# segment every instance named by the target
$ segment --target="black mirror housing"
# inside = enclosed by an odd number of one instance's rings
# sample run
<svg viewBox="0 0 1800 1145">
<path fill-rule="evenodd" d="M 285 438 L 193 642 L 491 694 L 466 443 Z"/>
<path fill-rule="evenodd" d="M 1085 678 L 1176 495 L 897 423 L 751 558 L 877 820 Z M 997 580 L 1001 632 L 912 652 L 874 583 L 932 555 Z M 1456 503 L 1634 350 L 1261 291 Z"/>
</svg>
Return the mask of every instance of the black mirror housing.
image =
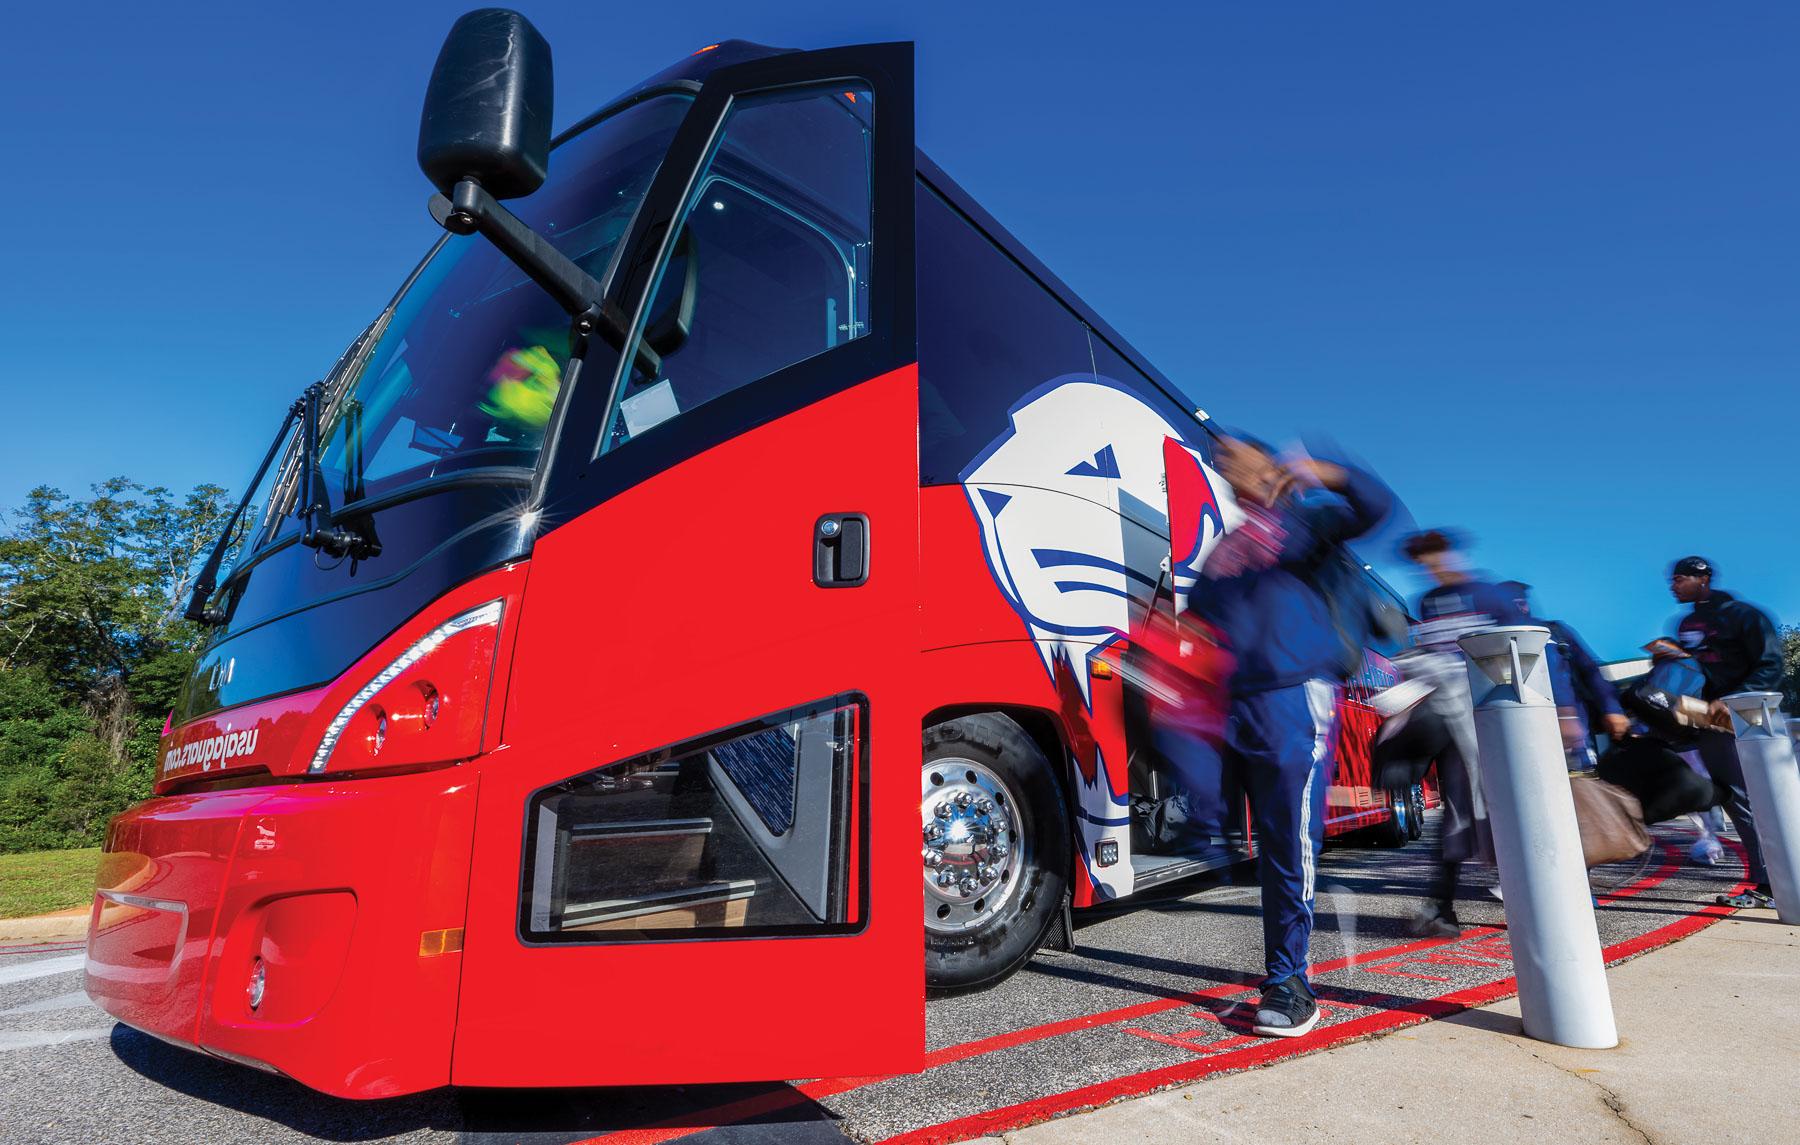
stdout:
<svg viewBox="0 0 1800 1145">
<path fill-rule="evenodd" d="M 447 36 L 429 81 L 419 132 L 418 161 L 423 172 L 440 191 L 449 196 L 458 182 L 472 179 L 496 199 L 518 198 L 534 192 L 546 179 L 553 107 L 552 59 L 549 44 L 524 15 L 505 9 L 477 9 L 458 18 Z"/>
</svg>

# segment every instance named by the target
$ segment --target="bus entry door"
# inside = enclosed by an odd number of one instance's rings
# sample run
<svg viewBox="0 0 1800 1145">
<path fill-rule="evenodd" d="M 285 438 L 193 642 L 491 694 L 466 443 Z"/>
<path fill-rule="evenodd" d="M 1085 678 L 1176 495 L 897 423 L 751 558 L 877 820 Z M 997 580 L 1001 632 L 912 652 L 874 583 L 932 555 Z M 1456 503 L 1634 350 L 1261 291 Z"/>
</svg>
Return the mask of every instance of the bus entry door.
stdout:
<svg viewBox="0 0 1800 1145">
<path fill-rule="evenodd" d="M 917 1068 L 924 1044 L 917 775 L 923 714 L 919 700 L 917 378 L 912 315 L 910 49 L 891 47 L 794 54 L 723 67 L 706 81 L 627 240 L 620 305 L 653 355 L 625 351 L 617 378 L 583 376 L 577 394 L 611 394 L 604 409 L 571 405 L 531 566 L 506 700 L 504 747 L 483 760 L 452 1080 L 457 1084 L 558 1086 L 723 1082 L 880 1074 Z M 656 332 L 663 313 L 679 312 L 680 333 Z"/>
</svg>

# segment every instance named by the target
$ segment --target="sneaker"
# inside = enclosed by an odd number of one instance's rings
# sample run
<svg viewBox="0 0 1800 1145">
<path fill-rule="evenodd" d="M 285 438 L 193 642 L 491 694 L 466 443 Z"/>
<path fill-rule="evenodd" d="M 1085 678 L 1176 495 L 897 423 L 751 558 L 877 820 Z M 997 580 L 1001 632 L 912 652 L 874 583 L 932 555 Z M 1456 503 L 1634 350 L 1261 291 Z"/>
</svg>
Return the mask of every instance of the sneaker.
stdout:
<svg viewBox="0 0 1800 1145">
<path fill-rule="evenodd" d="M 1301 977 L 1293 976 L 1265 989 L 1255 1015 L 1254 1032 L 1260 1035 L 1276 1037 L 1298 1037 L 1307 1033 L 1318 1023 L 1319 1011 L 1310 988 Z"/>
<path fill-rule="evenodd" d="M 1462 930 L 1460 923 L 1453 911 L 1444 911 L 1435 906 L 1427 906 L 1421 910 L 1407 922 L 1408 932 L 1414 936 L 1450 938 L 1460 937 Z"/>
<path fill-rule="evenodd" d="M 1768 887 L 1758 886 L 1733 895 L 1719 894 L 1715 899 L 1716 904 L 1737 908 L 1769 908 L 1772 904 L 1772 896 Z"/>
<path fill-rule="evenodd" d="M 1717 839 L 1703 838 L 1696 841 L 1689 850 L 1690 859 L 1698 865 L 1714 866 L 1724 857 L 1724 847 Z"/>
</svg>

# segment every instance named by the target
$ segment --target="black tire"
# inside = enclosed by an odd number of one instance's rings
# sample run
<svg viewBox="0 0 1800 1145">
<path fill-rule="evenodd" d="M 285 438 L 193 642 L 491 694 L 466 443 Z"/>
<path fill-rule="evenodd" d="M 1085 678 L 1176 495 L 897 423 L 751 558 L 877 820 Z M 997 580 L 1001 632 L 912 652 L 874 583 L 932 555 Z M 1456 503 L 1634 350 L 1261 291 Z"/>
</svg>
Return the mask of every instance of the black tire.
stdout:
<svg viewBox="0 0 1800 1145">
<path fill-rule="evenodd" d="M 1423 824 L 1426 809 L 1424 791 L 1422 784 L 1414 784 L 1407 793 L 1407 805 L 1408 809 L 1407 824 L 1408 839 L 1415 841 L 1422 837 L 1424 829 Z"/>
<path fill-rule="evenodd" d="M 1069 822 L 1058 777 L 1036 742 L 1011 718 L 994 712 L 956 718 L 927 728 L 923 738 L 923 764 L 966 758 L 994 773 L 1014 795 L 1017 832 L 1024 844 L 1017 858 L 1023 866 L 1016 889 L 992 915 L 973 928 L 949 934 L 926 929 L 926 984 L 933 991 L 965 990 L 999 982 L 1025 964 L 1037 950 L 1058 914 L 1067 889 L 1071 863 Z"/>
<path fill-rule="evenodd" d="M 1408 796 L 1404 791 L 1389 791 L 1391 806 L 1388 820 L 1370 830 L 1371 841 L 1376 847 L 1393 848 L 1403 847 L 1413 836 L 1408 821 L 1411 817 Z"/>
</svg>

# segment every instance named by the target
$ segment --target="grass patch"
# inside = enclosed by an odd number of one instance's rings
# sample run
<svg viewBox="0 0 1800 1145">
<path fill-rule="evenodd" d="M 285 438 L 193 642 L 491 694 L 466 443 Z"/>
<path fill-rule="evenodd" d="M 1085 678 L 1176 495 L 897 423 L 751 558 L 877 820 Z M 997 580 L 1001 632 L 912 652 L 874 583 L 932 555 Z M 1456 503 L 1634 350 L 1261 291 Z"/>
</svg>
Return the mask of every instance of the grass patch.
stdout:
<svg viewBox="0 0 1800 1145">
<path fill-rule="evenodd" d="M 82 906 L 91 901 L 100 854 L 99 848 L 75 849 L 0 855 L 0 918 L 15 918 Z"/>
</svg>

